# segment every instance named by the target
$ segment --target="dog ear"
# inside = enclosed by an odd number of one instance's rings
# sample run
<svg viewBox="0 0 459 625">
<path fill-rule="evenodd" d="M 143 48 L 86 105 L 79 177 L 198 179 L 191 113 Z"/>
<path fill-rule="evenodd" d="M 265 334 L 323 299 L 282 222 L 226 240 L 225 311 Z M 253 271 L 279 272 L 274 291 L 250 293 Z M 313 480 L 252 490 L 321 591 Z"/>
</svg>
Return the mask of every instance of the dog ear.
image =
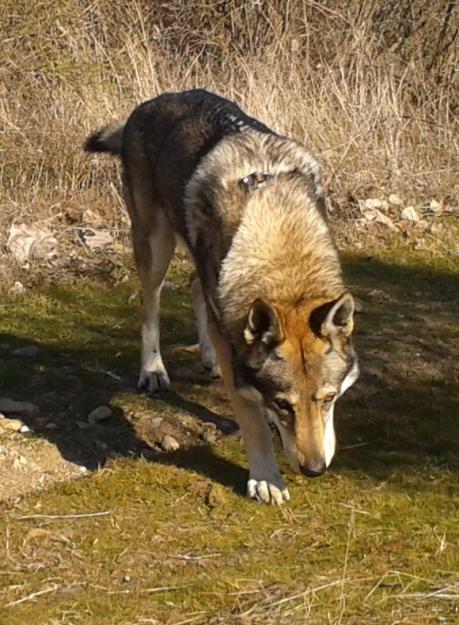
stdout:
<svg viewBox="0 0 459 625">
<path fill-rule="evenodd" d="M 246 326 L 244 330 L 244 338 L 247 344 L 250 345 L 257 341 L 262 343 L 268 347 L 272 347 L 283 340 L 283 336 L 281 324 L 279 317 L 275 309 L 268 303 L 261 299 L 257 299 L 253 303 L 248 314 Z"/>
<path fill-rule="evenodd" d="M 350 336 L 353 329 L 353 315 L 355 307 L 351 293 L 345 293 L 337 299 L 327 303 L 319 307 L 312 312 L 310 320 L 311 326 L 314 332 L 322 337 L 326 337 L 339 335 L 344 336 Z"/>
</svg>

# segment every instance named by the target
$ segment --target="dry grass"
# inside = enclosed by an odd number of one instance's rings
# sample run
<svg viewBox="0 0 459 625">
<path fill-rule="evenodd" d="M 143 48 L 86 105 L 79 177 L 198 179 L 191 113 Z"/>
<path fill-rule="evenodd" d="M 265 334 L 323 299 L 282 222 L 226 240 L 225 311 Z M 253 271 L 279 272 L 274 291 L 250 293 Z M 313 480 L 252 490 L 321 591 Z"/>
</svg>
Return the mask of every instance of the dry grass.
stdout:
<svg viewBox="0 0 459 625">
<path fill-rule="evenodd" d="M 39 0 L 5 0 L 2 6 L 0 72 L 0 147 L 4 156 L 0 165 L 1 223 L 5 229 L 13 220 L 51 219 L 56 230 L 78 222 L 85 206 L 102 214 L 112 227 L 124 227 L 114 165 L 103 159 L 87 159 L 79 149 L 86 134 L 97 125 L 126 115 L 136 103 L 164 91 L 203 86 L 228 96 L 277 129 L 307 143 L 321 160 L 331 191 L 337 199 L 395 191 L 411 202 L 452 197 L 457 191 L 458 151 L 457 132 L 458 88 L 457 72 L 458 50 L 457 7 L 454 2 L 419 0 L 382 2 L 378 0 L 341 2 L 298 1 L 201 3 L 172 1 L 166 4 L 146 2 L 111 3 L 106 0 Z"/>
</svg>

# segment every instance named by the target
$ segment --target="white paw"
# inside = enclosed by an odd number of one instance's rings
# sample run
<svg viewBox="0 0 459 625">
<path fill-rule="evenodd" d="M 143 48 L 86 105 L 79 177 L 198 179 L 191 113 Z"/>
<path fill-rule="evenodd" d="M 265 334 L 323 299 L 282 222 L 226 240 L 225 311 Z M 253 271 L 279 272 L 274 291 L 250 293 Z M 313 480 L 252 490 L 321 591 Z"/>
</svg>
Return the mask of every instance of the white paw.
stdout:
<svg viewBox="0 0 459 625">
<path fill-rule="evenodd" d="M 290 496 L 288 490 L 280 477 L 273 480 L 261 480 L 249 479 L 247 486 L 247 493 L 250 498 L 260 502 L 275 505 L 280 505 L 285 501 L 290 501 Z"/>
<path fill-rule="evenodd" d="M 142 369 L 139 377 L 137 386 L 139 390 L 144 391 L 150 394 L 155 394 L 168 389 L 170 385 L 170 380 L 166 370 L 164 369 L 153 371 L 147 371 Z"/>
</svg>

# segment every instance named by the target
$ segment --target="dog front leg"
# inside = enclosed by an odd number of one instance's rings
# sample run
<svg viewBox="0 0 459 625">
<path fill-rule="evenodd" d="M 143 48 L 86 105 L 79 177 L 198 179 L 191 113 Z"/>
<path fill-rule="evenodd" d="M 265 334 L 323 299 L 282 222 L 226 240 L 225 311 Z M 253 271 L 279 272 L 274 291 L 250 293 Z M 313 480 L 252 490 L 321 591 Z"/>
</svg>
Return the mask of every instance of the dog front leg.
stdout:
<svg viewBox="0 0 459 625">
<path fill-rule="evenodd" d="M 258 501 L 278 505 L 290 499 L 289 493 L 283 481 L 275 459 L 271 431 L 265 419 L 265 407 L 255 400 L 250 400 L 244 397 L 244 391 L 234 388 L 230 393 L 232 403 L 241 431 L 249 463 L 249 478 L 247 486 L 248 496 Z"/>
<path fill-rule="evenodd" d="M 290 499 L 289 493 L 284 483 L 275 459 L 271 432 L 265 418 L 265 410 L 263 404 L 255 397 L 247 397 L 245 389 L 236 388 L 231 361 L 231 350 L 228 342 L 222 335 L 214 323 L 209 323 L 209 333 L 216 352 L 219 365 L 232 405 L 235 415 L 240 427 L 249 463 L 249 478 L 247 486 L 247 495 L 253 499 L 269 504 L 278 505 Z"/>
<path fill-rule="evenodd" d="M 218 378 L 220 373 L 214 348 L 208 334 L 207 314 L 206 305 L 199 280 L 199 278 L 195 278 L 191 285 L 191 291 L 193 304 L 197 325 L 198 336 L 201 359 L 204 367 L 209 373 L 211 378 Z"/>
</svg>

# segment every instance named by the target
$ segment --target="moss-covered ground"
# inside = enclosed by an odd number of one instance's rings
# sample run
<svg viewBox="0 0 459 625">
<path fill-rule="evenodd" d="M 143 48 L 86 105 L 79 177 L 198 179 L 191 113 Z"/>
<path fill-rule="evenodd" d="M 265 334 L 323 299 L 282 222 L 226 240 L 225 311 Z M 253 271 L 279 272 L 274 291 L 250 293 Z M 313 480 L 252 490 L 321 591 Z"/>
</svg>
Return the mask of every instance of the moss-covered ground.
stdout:
<svg viewBox="0 0 459 625">
<path fill-rule="evenodd" d="M 233 435 L 223 436 L 212 447 L 199 441 L 198 430 L 202 423 L 232 417 L 220 383 L 210 383 L 200 369 L 197 355 L 179 348 L 196 340 L 184 271 L 171 275 L 177 288 L 164 291 L 162 322 L 163 354 L 173 382 L 172 390 L 159 399 L 141 397 L 134 392 L 138 353 L 136 282 L 132 281 L 114 287 L 94 280 L 37 289 L 20 298 L 2 300 L 0 323 L 0 395 L 34 401 L 59 427 L 38 429 L 25 437 L 32 447 L 46 436 L 65 458 L 88 468 L 86 476 L 0 504 L 0 624 L 5 625 L 119 625 L 209 623 L 221 624 L 452 625 L 459 622 L 458 472 L 459 468 L 458 315 L 459 287 L 457 257 L 440 257 L 396 247 L 369 255 L 343 255 L 348 281 L 361 304 L 356 340 L 362 367 L 361 379 L 340 402 L 337 411 L 338 450 L 329 474 L 316 481 L 285 474 L 293 500 L 279 509 L 258 505 L 245 498 L 246 462 L 240 439 Z M 148 424 L 152 415 L 161 415 L 172 429 L 180 422 L 189 438 L 176 453 L 156 453 L 154 434 Z M 75 426 L 94 406 L 110 402 L 115 415 L 94 434 Z M 32 343 L 41 349 L 36 359 L 11 357 L 11 349 Z"/>
</svg>

